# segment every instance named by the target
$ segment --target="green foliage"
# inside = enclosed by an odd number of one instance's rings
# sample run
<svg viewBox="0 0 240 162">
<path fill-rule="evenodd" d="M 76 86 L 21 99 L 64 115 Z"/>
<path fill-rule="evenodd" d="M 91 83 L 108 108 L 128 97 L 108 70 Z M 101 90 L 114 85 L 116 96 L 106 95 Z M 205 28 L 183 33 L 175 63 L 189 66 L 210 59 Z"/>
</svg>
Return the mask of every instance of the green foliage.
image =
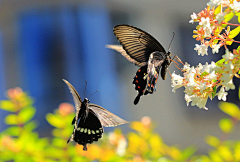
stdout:
<svg viewBox="0 0 240 162">
<path fill-rule="evenodd" d="M 229 22 L 234 16 L 234 13 L 231 12 L 229 13 L 224 16 L 224 20 L 225 22 Z"/>
<path fill-rule="evenodd" d="M 225 113 L 231 116 L 232 117 L 237 119 L 238 121 L 240 118 L 240 111 L 238 106 L 232 103 L 225 102 L 221 102 L 219 105 L 219 108 Z"/>
<path fill-rule="evenodd" d="M 239 26 L 234 29 L 230 31 L 230 33 L 229 38 L 234 38 L 239 34 L 240 30 L 240 26 Z"/>
<path fill-rule="evenodd" d="M 0 107 L 10 113 L 5 117 L 5 121 L 9 126 L 7 129 L 0 133 L 0 162 L 10 161 L 19 162 L 25 161 L 32 162 L 52 162 L 59 161 L 63 162 L 76 161 L 107 161 L 130 162 L 139 161 L 143 162 L 147 161 L 170 162 L 178 161 L 179 162 L 211 162 L 215 161 L 219 162 L 232 161 L 240 161 L 240 141 L 229 141 L 225 139 L 226 135 L 232 133 L 236 124 L 239 119 L 240 112 L 238 107 L 231 103 L 223 102 L 218 105 L 222 111 L 231 117 L 219 120 L 219 126 L 222 131 L 224 139 L 209 135 L 205 139 L 206 143 L 213 148 L 209 151 L 208 155 L 194 155 L 197 150 L 193 147 L 188 147 L 182 150 L 174 146 L 169 146 L 165 144 L 160 135 L 154 132 L 154 125 L 149 117 L 143 117 L 141 121 L 131 122 L 130 127 L 133 131 L 130 131 L 126 136 L 122 133 L 121 129 L 117 128 L 112 133 L 104 133 L 101 140 L 88 146 L 88 151 L 83 151 L 83 147 L 73 142 L 67 143 L 67 141 L 72 133 L 73 129 L 71 123 L 74 116 L 74 108 L 72 105 L 65 103 L 60 104 L 59 108 L 54 111 L 54 113 L 48 113 L 46 116 L 46 120 L 54 127 L 51 138 L 40 138 L 35 130 L 38 124 L 34 121 L 32 119 L 35 113 L 35 109 L 32 104 L 33 103 L 30 97 L 20 89 L 16 88 L 8 91 L 8 100 L 0 101 Z"/>
</svg>

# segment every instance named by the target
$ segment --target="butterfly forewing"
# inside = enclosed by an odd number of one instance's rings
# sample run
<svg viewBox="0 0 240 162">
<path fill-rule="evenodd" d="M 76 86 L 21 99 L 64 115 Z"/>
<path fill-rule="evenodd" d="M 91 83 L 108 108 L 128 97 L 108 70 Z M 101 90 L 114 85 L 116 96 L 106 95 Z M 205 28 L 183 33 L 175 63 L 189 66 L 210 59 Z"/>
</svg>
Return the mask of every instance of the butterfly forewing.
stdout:
<svg viewBox="0 0 240 162">
<path fill-rule="evenodd" d="M 141 62 L 143 63 L 136 61 L 136 60 L 131 58 L 126 52 L 121 45 L 107 45 L 106 47 L 117 51 L 118 52 L 122 54 L 122 56 L 123 56 L 130 62 L 138 66 L 143 66 L 147 64 L 147 62 Z"/>
<path fill-rule="evenodd" d="M 154 38 L 149 34 L 138 28 L 132 26 L 126 25 L 119 25 L 114 27 L 114 33 L 117 38 L 122 46 L 123 46 L 123 48 L 130 57 L 138 62 L 142 63 L 145 62 L 147 63 L 149 57 L 152 52 L 159 51 L 165 53 L 166 53 L 164 49 L 160 43 Z M 143 65 L 139 65 L 137 66 L 141 66 Z"/>
<path fill-rule="evenodd" d="M 90 102 L 89 106 L 89 110 L 90 109 L 96 113 L 103 126 L 108 127 L 112 127 L 123 124 L 128 123 L 128 122 L 117 116 L 105 109 L 100 106 L 99 106 L 95 104 L 91 104 Z"/>
<path fill-rule="evenodd" d="M 76 90 L 67 80 L 63 79 L 63 80 L 67 85 L 73 97 L 74 102 L 76 110 L 76 115 L 73 120 L 72 123 L 73 125 L 74 123 L 74 130 L 72 135 L 70 139 L 68 140 L 72 141 L 74 136 L 75 131 L 77 128 L 78 115 L 82 104 L 82 101 L 80 96 Z"/>
</svg>

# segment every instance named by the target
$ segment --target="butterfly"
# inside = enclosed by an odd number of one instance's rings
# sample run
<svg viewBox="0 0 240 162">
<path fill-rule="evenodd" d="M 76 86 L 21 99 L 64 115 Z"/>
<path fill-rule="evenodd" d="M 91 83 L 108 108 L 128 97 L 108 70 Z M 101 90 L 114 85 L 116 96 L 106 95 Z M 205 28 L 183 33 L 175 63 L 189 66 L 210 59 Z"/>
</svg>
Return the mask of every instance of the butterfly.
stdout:
<svg viewBox="0 0 240 162">
<path fill-rule="evenodd" d="M 74 125 L 74 129 L 72 134 L 67 143 L 69 143 L 69 141 L 74 141 L 78 143 L 79 145 L 83 145 L 83 150 L 87 152 L 87 144 L 91 144 L 93 141 L 97 141 L 101 138 L 104 131 L 103 126 L 108 127 L 112 127 L 123 124 L 128 123 L 128 122 L 113 114 L 107 110 L 95 104 L 89 103 L 91 101 L 86 98 L 84 98 L 83 102 L 80 96 L 76 90 L 67 80 L 63 79 L 63 80 L 67 85 L 73 97 L 73 98 L 75 105 L 76 111 L 76 115 L 72 121 L 72 125 Z"/>
<path fill-rule="evenodd" d="M 171 62 L 171 52 L 166 52 L 162 45 L 152 36 L 146 32 L 136 27 L 128 25 L 118 25 L 114 27 L 113 31 L 119 42 L 120 42 L 121 46 L 117 45 L 107 45 L 107 47 L 115 50 L 119 52 L 130 62 L 140 67 L 136 73 L 132 83 L 135 85 L 135 89 L 139 92 L 134 101 L 135 106 L 139 101 L 141 96 L 154 93 L 156 90 L 156 85 L 158 78 L 160 70 L 161 70 L 161 76 L 164 81 L 166 78 L 167 70 Z"/>
</svg>

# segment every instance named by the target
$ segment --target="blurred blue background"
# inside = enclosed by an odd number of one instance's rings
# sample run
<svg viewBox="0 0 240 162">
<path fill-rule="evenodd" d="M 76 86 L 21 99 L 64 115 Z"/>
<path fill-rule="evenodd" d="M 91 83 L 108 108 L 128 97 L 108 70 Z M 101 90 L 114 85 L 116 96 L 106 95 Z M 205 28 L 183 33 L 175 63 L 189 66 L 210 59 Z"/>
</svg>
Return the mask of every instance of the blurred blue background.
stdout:
<svg viewBox="0 0 240 162">
<path fill-rule="evenodd" d="M 196 42 L 192 37 L 192 30 L 197 26 L 188 23 L 192 12 L 199 12 L 206 7 L 207 0 L 198 1 L 188 0 L 179 1 L 175 0 L 147 0 L 92 0 L 88 1 L 78 0 L 38 0 L 34 1 L 28 0 L 2 0 L 0 6 L 0 100 L 7 99 L 4 95 L 8 88 L 20 87 L 34 98 L 37 109 L 36 118 L 40 124 L 38 130 L 41 136 L 50 136 L 51 130 L 45 119 L 45 114 L 54 110 L 60 103 L 65 102 L 73 103 L 72 98 L 62 78 L 68 80 L 77 90 L 82 98 L 84 98 L 85 79 L 87 83 L 86 98 L 98 89 L 97 93 L 89 97 L 92 103 L 98 104 L 119 116 L 129 121 L 140 120 L 142 116 L 150 116 L 156 125 L 156 129 L 162 136 L 164 141 L 170 145 L 176 144 L 183 148 L 192 145 L 198 147 L 200 153 L 205 153 L 208 148 L 203 139 L 207 134 L 219 136 L 218 120 L 224 116 L 217 107 L 217 101 L 207 103 L 208 111 L 200 110 L 196 107 L 186 106 L 182 89 L 173 94 L 169 74 L 166 81 L 159 80 L 157 86 L 157 92 L 152 95 L 142 97 L 140 103 L 136 106 L 132 104 L 137 93 L 132 84 L 132 80 L 138 68 L 126 60 L 118 53 L 105 47 L 106 44 L 119 44 L 112 31 L 114 26 L 120 24 L 129 24 L 140 28 L 154 36 L 167 50 L 174 31 L 176 34 L 171 49 L 172 53 L 178 55 L 183 62 L 187 61 L 196 66 L 200 60 L 204 65 L 206 61 L 219 59 L 221 55 L 212 55 L 201 57 L 193 50 Z M 0 130 L 4 129 L 4 117 L 6 112 L 0 110 Z M 173 64 L 170 68 L 170 72 L 181 73 Z M 236 130 L 232 135 L 234 140 L 240 131 Z M 237 92 L 234 92 L 230 101 L 236 101 L 235 97 Z M 127 131 L 128 125 L 121 127 Z"/>
</svg>

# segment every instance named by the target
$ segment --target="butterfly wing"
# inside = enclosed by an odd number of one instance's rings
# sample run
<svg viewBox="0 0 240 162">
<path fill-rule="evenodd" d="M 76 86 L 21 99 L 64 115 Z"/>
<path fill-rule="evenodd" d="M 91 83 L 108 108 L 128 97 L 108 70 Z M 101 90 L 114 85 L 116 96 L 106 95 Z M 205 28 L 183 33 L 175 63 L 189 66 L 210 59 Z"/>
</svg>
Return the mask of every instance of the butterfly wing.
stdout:
<svg viewBox="0 0 240 162">
<path fill-rule="evenodd" d="M 147 80 L 147 84 L 146 91 L 150 92 L 148 93 L 153 93 L 156 89 L 156 85 L 159 74 L 160 69 L 163 63 L 165 62 L 166 58 L 166 54 L 165 54 L 161 52 L 153 52 L 150 56 L 149 58 L 147 72 L 148 73 Z"/>
<path fill-rule="evenodd" d="M 146 66 L 141 66 L 143 67 L 139 68 L 133 80 L 133 84 L 135 85 L 135 90 L 139 91 L 138 92 L 138 94 L 134 101 L 135 106 L 139 101 L 141 96 L 144 94 L 147 82 L 146 76 L 147 74 L 147 65 L 144 65 Z"/>
<path fill-rule="evenodd" d="M 126 52 L 121 45 L 108 45 L 105 47 L 115 50 L 120 53 L 130 62 L 138 66 L 143 66 L 147 64 L 146 62 L 141 62 L 143 63 L 136 61 L 136 60 L 131 58 Z"/>
<path fill-rule="evenodd" d="M 104 132 L 102 125 L 96 114 L 90 108 L 89 111 L 88 116 L 84 122 L 79 122 L 76 130 L 74 134 L 73 140 L 78 143 L 78 144 L 83 145 L 83 150 L 86 151 L 87 151 L 87 144 L 91 144 L 93 141 L 97 141 L 102 137 L 102 133 Z"/>
<path fill-rule="evenodd" d="M 74 131 L 72 135 L 68 141 L 69 143 L 69 141 L 73 141 L 73 139 L 75 131 L 77 128 L 78 115 L 81 107 L 82 101 L 80 96 L 76 90 L 67 80 L 63 79 L 63 80 L 67 85 L 69 89 L 71 94 L 72 94 L 75 105 L 76 111 L 76 115 L 73 120 L 72 123 L 73 125 L 74 123 Z"/>
<path fill-rule="evenodd" d="M 105 109 L 100 106 L 99 106 L 95 104 L 91 104 L 91 103 L 87 106 L 89 106 L 89 110 L 90 108 L 98 117 L 102 125 L 106 127 L 112 127 L 123 124 L 128 123 L 128 122 L 121 118 L 117 116 Z"/>
<path fill-rule="evenodd" d="M 63 79 L 62 79 L 67 85 L 73 97 L 73 98 L 75 105 L 76 110 L 79 111 L 81 106 L 82 101 L 80 96 L 76 90 L 67 80 Z"/>
<path fill-rule="evenodd" d="M 113 30 L 115 35 L 126 52 L 123 56 L 131 62 L 134 62 L 131 60 L 135 60 L 135 64 L 138 66 L 143 66 L 147 64 L 149 57 L 152 52 L 159 51 L 165 53 L 166 53 L 165 49 L 162 46 L 156 39 L 149 34 L 139 28 L 128 25 L 116 25 Z M 128 56 L 130 57 L 126 57 L 126 53 Z"/>
</svg>

